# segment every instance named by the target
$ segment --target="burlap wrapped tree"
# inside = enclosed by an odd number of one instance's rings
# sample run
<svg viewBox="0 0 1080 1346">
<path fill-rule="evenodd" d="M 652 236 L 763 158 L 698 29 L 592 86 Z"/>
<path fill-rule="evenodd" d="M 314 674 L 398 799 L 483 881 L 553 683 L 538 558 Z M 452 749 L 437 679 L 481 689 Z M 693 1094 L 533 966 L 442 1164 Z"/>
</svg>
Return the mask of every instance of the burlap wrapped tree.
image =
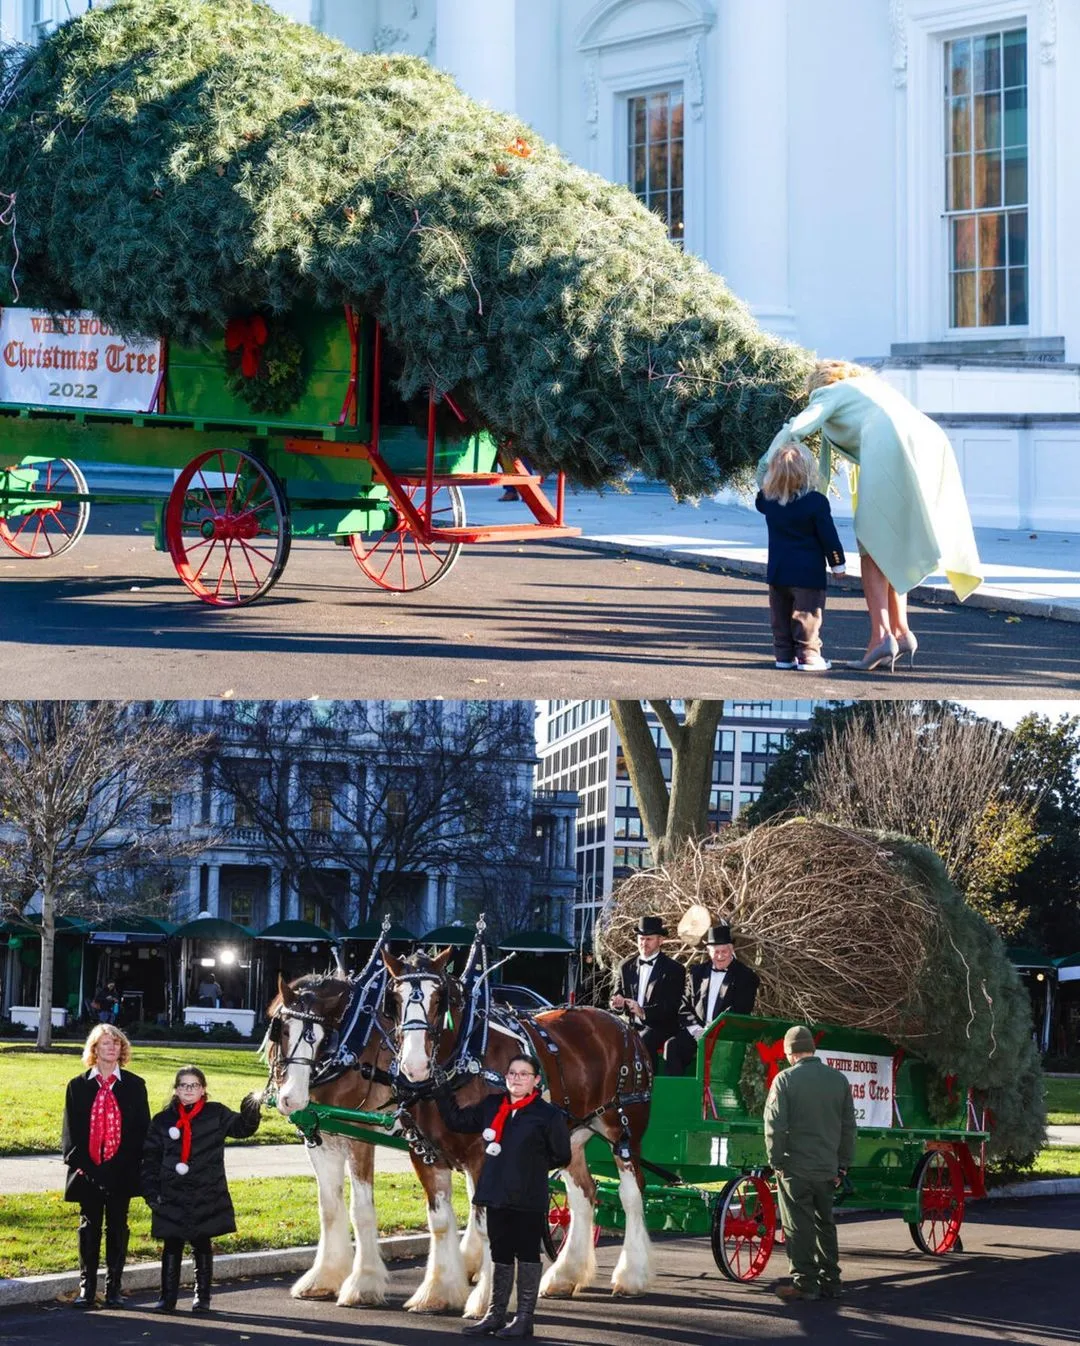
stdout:
<svg viewBox="0 0 1080 1346">
<path fill-rule="evenodd" d="M 627 190 L 575 167 L 518 120 L 481 106 L 421 59 L 356 53 L 252 0 L 120 0 L 70 21 L 31 52 L 0 54 L 0 192 L 14 196 L 22 302 L 55 309 L 88 308 L 125 332 L 219 341 L 227 320 L 352 304 L 378 317 L 401 356 L 400 392 L 409 400 L 449 391 L 471 426 L 483 425 L 545 470 L 564 468 L 577 483 L 599 484 L 638 470 L 690 496 L 742 481 L 802 396 L 811 356 L 762 332 L 716 274 L 667 240 L 663 224 Z"/>
<path fill-rule="evenodd" d="M 733 840 L 688 845 L 668 865 L 637 874 L 620 885 L 596 935 L 597 956 L 608 969 L 634 950 L 633 926 L 641 914 L 658 913 L 673 932 L 689 906 L 704 906 L 715 921 L 730 921 L 737 953 L 761 978 L 755 1010 L 760 1014 L 802 1022 L 827 1022 L 881 1033 L 935 1067 L 942 1082 L 954 1075 L 977 1089 L 994 1114 L 991 1156 L 1002 1161 L 1027 1161 L 1044 1143 L 1046 1118 L 1040 1059 L 1033 1042 L 1030 1001 L 997 933 L 959 896 L 935 853 L 907 839 L 799 820 L 758 827 Z M 699 947 L 671 945 L 667 950 L 687 963 L 703 955 Z"/>
</svg>

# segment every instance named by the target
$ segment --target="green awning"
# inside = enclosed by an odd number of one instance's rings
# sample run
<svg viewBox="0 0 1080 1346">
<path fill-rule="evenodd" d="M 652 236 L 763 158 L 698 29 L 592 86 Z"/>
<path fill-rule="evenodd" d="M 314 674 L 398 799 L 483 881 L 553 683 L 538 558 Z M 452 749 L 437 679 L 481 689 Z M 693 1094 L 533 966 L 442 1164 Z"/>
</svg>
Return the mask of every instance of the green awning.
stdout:
<svg viewBox="0 0 1080 1346">
<path fill-rule="evenodd" d="M 436 928 L 420 937 L 417 942 L 421 944 L 460 947 L 467 947 L 471 946 L 475 937 L 475 928 L 463 926 L 444 926 Z"/>
<path fill-rule="evenodd" d="M 39 928 L 41 924 L 41 913 L 34 913 L 24 917 L 0 923 L 0 934 L 16 934 L 32 937 L 39 937 Z M 55 931 L 58 936 L 84 934 L 91 928 L 89 922 L 76 917 L 60 916 L 55 919 Z"/>
<path fill-rule="evenodd" d="M 1027 947 L 1013 946 L 1006 949 L 1008 959 L 1017 968 L 1027 968 L 1054 969 L 1055 961 L 1040 951 Z"/>
<path fill-rule="evenodd" d="M 176 924 L 162 919 L 145 916 L 130 916 L 103 920 L 95 924 L 92 928 L 94 932 L 108 932 L 172 936 L 178 929 Z"/>
<path fill-rule="evenodd" d="M 283 920 L 275 923 L 258 933 L 254 938 L 263 940 L 287 942 L 333 942 L 336 937 L 324 928 L 312 922 L 301 920 Z"/>
<path fill-rule="evenodd" d="M 1063 968 L 1080 967 L 1080 953 L 1059 957 L 1053 960 L 1054 966 L 1058 968 Z"/>
<path fill-rule="evenodd" d="M 574 953 L 574 946 L 561 936 L 541 931 L 526 930 L 512 933 L 499 943 L 498 947 L 501 951 L 529 953 Z"/>
<path fill-rule="evenodd" d="M 367 941 L 374 943 L 379 937 L 382 932 L 382 922 L 373 920 L 361 923 L 347 930 L 341 938 L 347 940 Z M 389 927 L 386 937 L 389 942 L 416 942 L 415 934 L 402 925 L 394 923 Z"/>
<path fill-rule="evenodd" d="M 199 916 L 179 926 L 174 933 L 178 938 L 185 939 L 218 940 L 254 940 L 254 932 L 244 926 L 226 919 L 207 916 Z"/>
</svg>

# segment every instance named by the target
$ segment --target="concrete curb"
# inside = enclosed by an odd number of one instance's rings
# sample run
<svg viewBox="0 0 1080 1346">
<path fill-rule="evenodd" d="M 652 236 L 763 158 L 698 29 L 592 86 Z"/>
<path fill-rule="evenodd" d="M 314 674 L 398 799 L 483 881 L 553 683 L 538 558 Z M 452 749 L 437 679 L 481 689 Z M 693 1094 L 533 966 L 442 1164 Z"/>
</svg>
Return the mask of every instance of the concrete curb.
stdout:
<svg viewBox="0 0 1080 1346">
<path fill-rule="evenodd" d="M 987 1197 L 991 1199 L 1000 1199 L 1075 1195 L 1080 1194 L 1080 1178 L 1064 1178 L 1060 1179 L 1040 1179 L 1004 1185 L 987 1191 Z"/>
<path fill-rule="evenodd" d="M 305 1272 L 315 1259 L 316 1247 L 307 1246 L 219 1255 L 214 1258 L 215 1282 L 281 1273 Z M 0 1278 L 0 1309 L 53 1301 L 76 1293 L 79 1281 L 79 1272 L 72 1272 L 14 1278 Z M 378 1240 L 382 1256 L 389 1261 L 426 1257 L 429 1239 L 427 1233 L 389 1237 Z M 130 1264 L 125 1270 L 123 1283 L 125 1292 L 155 1290 L 160 1288 L 160 1262 Z M 193 1262 L 184 1260 L 181 1279 L 183 1285 L 192 1285 L 194 1277 Z"/>
<path fill-rule="evenodd" d="M 766 564 L 753 559 L 697 553 L 686 549 L 626 541 L 581 537 L 572 540 L 571 546 L 667 561 L 678 565 L 762 579 L 766 576 Z M 1080 608 L 1042 598 L 1022 598 L 990 586 L 984 585 L 964 601 L 964 606 L 1071 623 L 1080 623 Z M 913 601 L 934 605 L 959 605 L 959 601 L 949 587 L 922 584 L 913 588 L 907 596 Z M 862 594 L 861 580 L 853 576 L 829 576 L 829 589 Z"/>
</svg>

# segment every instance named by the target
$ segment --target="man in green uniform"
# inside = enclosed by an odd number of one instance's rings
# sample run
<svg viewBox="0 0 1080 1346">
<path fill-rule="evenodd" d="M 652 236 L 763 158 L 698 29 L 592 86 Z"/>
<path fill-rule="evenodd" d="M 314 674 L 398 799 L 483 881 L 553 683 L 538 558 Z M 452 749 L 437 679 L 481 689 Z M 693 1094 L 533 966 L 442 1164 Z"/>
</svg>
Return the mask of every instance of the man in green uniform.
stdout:
<svg viewBox="0 0 1080 1346">
<path fill-rule="evenodd" d="M 783 1045 L 791 1068 L 781 1071 L 772 1082 L 764 1110 L 764 1132 L 768 1162 L 776 1174 L 783 1227 L 793 1284 L 779 1286 L 776 1291 L 784 1300 L 812 1300 L 839 1297 L 840 1271 L 833 1205 L 834 1195 L 854 1157 L 855 1111 L 847 1076 L 816 1058 L 814 1038 L 806 1026 L 795 1026 L 786 1032 Z"/>
</svg>

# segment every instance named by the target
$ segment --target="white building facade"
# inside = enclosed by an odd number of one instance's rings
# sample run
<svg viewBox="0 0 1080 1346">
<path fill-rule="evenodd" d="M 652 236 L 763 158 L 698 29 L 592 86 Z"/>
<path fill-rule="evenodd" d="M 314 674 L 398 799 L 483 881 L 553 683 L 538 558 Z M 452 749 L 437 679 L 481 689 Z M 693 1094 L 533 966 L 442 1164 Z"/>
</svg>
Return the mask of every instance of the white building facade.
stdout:
<svg viewBox="0 0 1080 1346">
<path fill-rule="evenodd" d="M 471 95 L 520 116 L 576 162 L 608 178 L 627 183 L 668 220 L 670 234 L 720 272 L 766 328 L 824 354 L 872 362 L 923 410 L 941 420 L 954 440 L 975 522 L 1005 528 L 1076 529 L 1080 524 L 1080 289 L 1069 254 L 1080 197 L 1080 161 L 1070 150 L 1070 129 L 1080 124 L 1080 4 L 1073 0 L 274 0 L 277 8 L 363 49 L 408 50 L 448 69 Z M 0 0 L 3 35 L 27 42 L 87 0 Z"/>
</svg>

